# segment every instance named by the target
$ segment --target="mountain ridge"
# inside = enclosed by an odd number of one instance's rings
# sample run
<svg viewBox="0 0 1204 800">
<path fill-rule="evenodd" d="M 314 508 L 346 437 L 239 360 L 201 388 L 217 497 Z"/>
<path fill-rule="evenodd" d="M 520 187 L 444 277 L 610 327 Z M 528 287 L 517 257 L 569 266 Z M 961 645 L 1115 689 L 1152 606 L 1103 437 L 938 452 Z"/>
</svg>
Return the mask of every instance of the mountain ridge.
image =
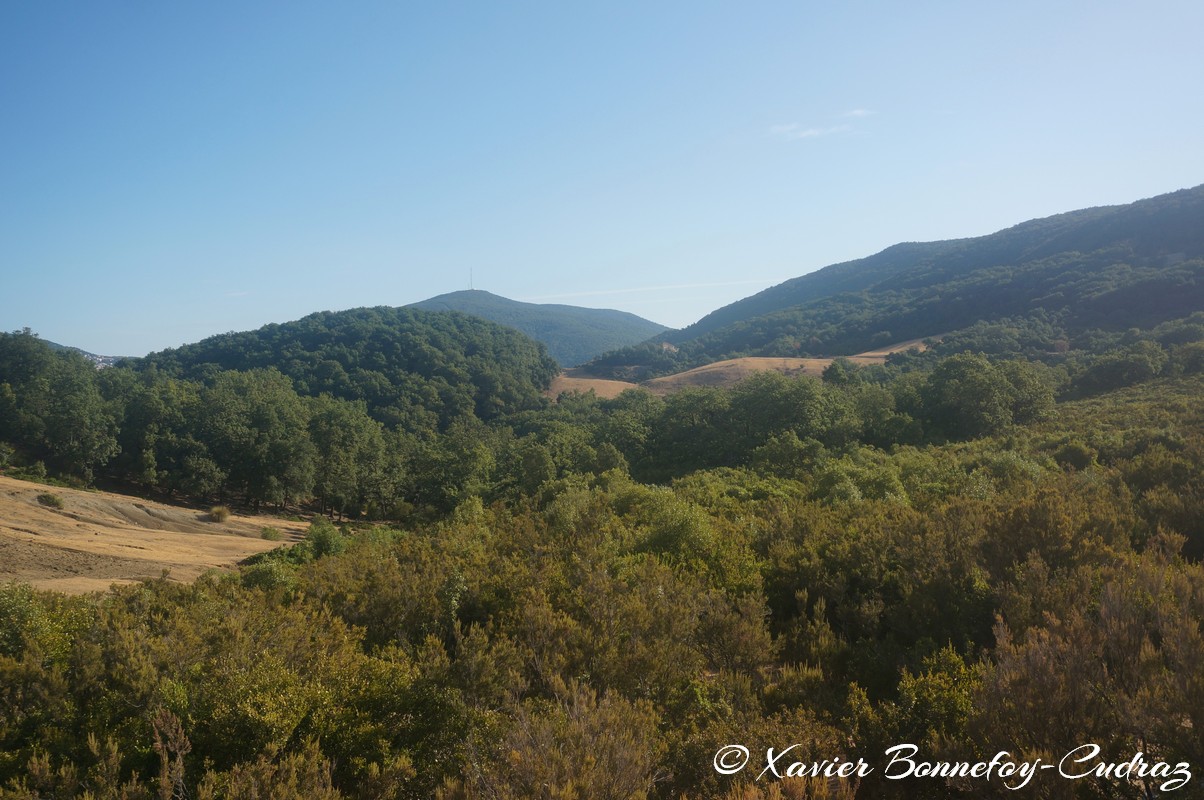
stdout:
<svg viewBox="0 0 1204 800">
<path fill-rule="evenodd" d="M 659 336 L 639 346 L 601 356 L 589 365 L 600 374 L 642 379 L 737 356 L 845 356 L 882 343 L 954 331 L 979 322 L 1035 315 L 1073 335 L 1086 330 L 1148 326 L 1204 309 L 1204 189 L 1203 185 L 1122 205 L 1093 207 L 1030 220 L 983 236 L 933 242 L 903 242 L 861 259 L 836 264 L 789 280 L 712 312 L 691 326 Z"/>
<path fill-rule="evenodd" d="M 992 241 L 1004 244 L 996 258 L 1000 265 L 1050 256 L 1068 250 L 1097 249 L 1109 240 L 1096 228 L 1090 240 L 1065 241 L 1075 227 L 1103 220 L 1124 222 L 1131 226 L 1134 216 L 1148 213 L 1149 204 L 1176 198 L 1199 198 L 1204 195 L 1204 184 L 1126 204 L 1097 206 L 1027 220 L 991 233 L 977 236 L 927 242 L 909 241 L 897 243 L 869 256 L 831 265 L 791 279 L 715 310 L 691 325 L 674 332 L 670 341 L 686 341 L 722 326 L 731 320 L 754 316 L 747 313 L 736 315 L 731 312 L 745 308 L 759 308 L 758 316 L 794 305 L 780 295 L 820 284 L 803 302 L 846 291 L 864 291 L 877 283 L 865 277 L 875 277 L 881 280 L 899 277 L 893 268 L 901 263 L 905 269 L 919 265 L 923 259 L 955 259 L 978 244 Z M 1034 234 L 1052 227 L 1058 230 L 1035 246 L 1025 246 Z M 1147 235 L 1165 243 L 1167 231 L 1161 230 L 1156 237 Z M 773 298 L 773 307 L 764 308 L 767 298 Z"/>
<path fill-rule="evenodd" d="M 512 300 L 483 290 L 463 290 L 436 296 L 407 306 L 432 310 L 451 310 L 475 315 L 519 330 L 547 347 L 550 355 L 563 367 L 575 366 L 607 351 L 636 344 L 667 331 L 667 327 L 630 313 L 611 309 L 597 309 L 561 304 L 538 304 Z"/>
</svg>

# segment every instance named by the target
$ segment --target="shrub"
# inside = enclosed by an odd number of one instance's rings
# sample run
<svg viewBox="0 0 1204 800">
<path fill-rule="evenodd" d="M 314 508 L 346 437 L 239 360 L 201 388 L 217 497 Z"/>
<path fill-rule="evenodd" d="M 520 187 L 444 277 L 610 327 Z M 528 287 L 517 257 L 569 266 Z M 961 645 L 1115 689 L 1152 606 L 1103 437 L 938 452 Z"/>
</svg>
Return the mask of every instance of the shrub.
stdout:
<svg viewBox="0 0 1204 800">
<path fill-rule="evenodd" d="M 269 591 L 279 588 L 288 590 L 296 587 L 297 580 L 295 570 L 286 563 L 278 560 L 270 560 L 246 567 L 243 571 L 241 576 L 243 585 L 247 587 Z"/>
<path fill-rule="evenodd" d="M 47 471 L 43 461 L 37 461 L 31 466 L 14 467 L 8 474 L 12 477 L 33 482 L 46 482 L 47 478 Z"/>
<path fill-rule="evenodd" d="M 276 528 L 268 526 L 261 529 L 261 535 L 260 533 L 262 539 L 270 541 L 278 541 L 282 540 L 283 536 L 282 532 Z"/>
<path fill-rule="evenodd" d="M 1095 461 L 1097 454 L 1094 449 L 1080 441 L 1072 440 L 1064 444 L 1053 453 L 1054 458 L 1060 466 L 1072 468 L 1076 470 L 1085 470 Z"/>
<path fill-rule="evenodd" d="M 64 506 L 63 500 L 59 495 L 51 493 L 42 493 L 37 496 L 37 500 L 40 504 L 57 509 L 62 509 Z"/>
<path fill-rule="evenodd" d="M 306 541 L 312 548 L 313 558 L 320 558 L 326 555 L 334 555 L 344 551 L 346 544 L 346 538 L 326 517 L 318 516 L 312 521 L 306 536 Z"/>
<path fill-rule="evenodd" d="M 230 517 L 231 513 L 230 509 L 224 505 L 210 507 L 208 514 L 210 520 L 219 523 L 224 522 Z"/>
</svg>

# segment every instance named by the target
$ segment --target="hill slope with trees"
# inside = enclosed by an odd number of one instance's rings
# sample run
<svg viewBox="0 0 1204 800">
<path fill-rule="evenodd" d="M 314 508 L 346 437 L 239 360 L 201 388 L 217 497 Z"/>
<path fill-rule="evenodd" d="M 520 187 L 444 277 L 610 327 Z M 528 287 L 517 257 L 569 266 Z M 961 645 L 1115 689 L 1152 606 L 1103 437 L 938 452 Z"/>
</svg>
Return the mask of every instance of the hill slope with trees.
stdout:
<svg viewBox="0 0 1204 800">
<path fill-rule="evenodd" d="M 1064 338 L 1095 328 L 1109 330 L 1152 326 L 1204 308 L 1204 190 L 1202 186 L 1124 205 L 1083 210 L 1030 221 L 984 237 L 940 242 L 899 244 L 868 258 L 831 266 L 792 280 L 715 311 L 692 326 L 664 334 L 650 342 L 599 357 L 589 366 L 601 376 L 643 379 L 737 356 L 817 356 L 846 355 L 893 342 L 956 331 L 979 322 L 1028 317 L 1059 328 Z"/>
<path fill-rule="evenodd" d="M 542 345 L 512 329 L 464 313 L 410 308 L 375 307 L 312 314 L 293 322 L 267 325 L 255 331 L 221 334 L 190 345 L 154 353 L 132 362 L 139 370 L 154 369 L 174 377 L 202 379 L 219 371 L 275 368 L 292 380 L 296 393 L 305 396 L 330 395 L 335 398 L 366 403 L 369 413 L 384 424 L 413 430 L 447 426 L 457 418 L 469 415 L 482 419 L 540 404 L 542 393 L 559 370 Z"/>
<path fill-rule="evenodd" d="M 569 367 L 580 364 L 602 353 L 642 342 L 667 330 L 664 326 L 630 313 L 608 309 L 596 309 L 556 304 L 537 304 L 515 301 L 481 290 L 446 293 L 410 306 L 432 310 L 453 310 L 481 317 L 519 330 L 547 347 L 550 355 L 562 366 Z"/>
</svg>

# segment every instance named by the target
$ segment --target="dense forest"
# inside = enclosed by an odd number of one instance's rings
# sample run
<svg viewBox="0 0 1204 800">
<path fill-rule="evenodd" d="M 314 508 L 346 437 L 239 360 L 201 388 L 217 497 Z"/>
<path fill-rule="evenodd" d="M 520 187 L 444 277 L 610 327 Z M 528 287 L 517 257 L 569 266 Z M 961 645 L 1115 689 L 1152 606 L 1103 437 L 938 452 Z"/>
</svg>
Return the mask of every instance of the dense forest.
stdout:
<svg viewBox="0 0 1204 800">
<path fill-rule="evenodd" d="M 899 244 L 869 258 L 831 266 L 792 280 L 718 310 L 689 327 L 598 357 L 589 365 L 594 374 L 638 381 L 738 356 L 818 356 L 849 355 L 897 342 L 956 331 L 976 323 L 1022 318 L 1055 324 L 1072 337 L 1099 329 L 1118 331 L 1154 326 L 1204 308 L 1204 190 L 1203 186 L 1121 206 L 1082 210 L 1028 222 L 988 236 L 944 242 Z"/>
<path fill-rule="evenodd" d="M 152 354 L 132 362 L 139 371 L 154 371 L 178 378 L 202 380 L 219 372 L 276 369 L 290 379 L 298 395 L 330 397 L 364 403 L 370 415 L 387 426 L 411 430 L 444 428 L 465 417 L 485 419 L 533 405 L 559 369 L 541 345 L 514 330 L 462 312 L 380 307 L 315 313 L 295 322 L 268 325 L 255 331 L 218 335 L 191 345 Z"/>
<path fill-rule="evenodd" d="M 885 749 L 911 742 L 927 760 L 986 761 L 1000 751 L 1051 763 L 1086 742 L 1101 747 L 1096 764 L 1146 760 L 1204 768 L 1204 384 L 1204 313 L 1140 329 L 1067 331 L 1056 314 L 980 322 L 876 368 L 835 361 L 820 379 L 763 373 L 729 389 L 689 389 L 662 399 L 637 389 L 607 401 L 585 394 L 542 400 L 534 390 L 549 368 L 538 347 L 457 315 L 425 315 L 368 310 L 340 319 L 324 314 L 98 371 L 73 351 L 54 351 L 28 331 L 0 335 L 0 467 L 26 479 L 115 486 L 206 505 L 217 502 L 314 514 L 307 539 L 186 585 L 164 579 L 76 598 L 0 584 L 0 798 L 716 798 L 1013 796 L 1001 780 L 884 777 Z M 793 746 L 791 761 L 864 760 L 875 770 L 859 778 L 756 780 L 767 748 Z M 1034 778 L 1048 796 L 1151 798 L 1171 777 Z M 716 753 L 737 742 L 754 754 L 746 772 L 717 772 Z M 408 352 L 420 324 L 438 344 Z M 396 379 L 400 403 L 368 388 Z"/>
</svg>

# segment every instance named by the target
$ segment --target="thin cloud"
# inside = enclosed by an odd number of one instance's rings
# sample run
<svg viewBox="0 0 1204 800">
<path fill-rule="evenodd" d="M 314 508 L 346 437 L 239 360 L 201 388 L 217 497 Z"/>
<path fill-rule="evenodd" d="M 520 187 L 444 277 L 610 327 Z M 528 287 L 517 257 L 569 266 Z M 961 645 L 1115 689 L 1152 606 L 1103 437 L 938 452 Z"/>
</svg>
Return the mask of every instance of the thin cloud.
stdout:
<svg viewBox="0 0 1204 800">
<path fill-rule="evenodd" d="M 769 134 L 774 137 L 785 140 L 798 140 L 816 138 L 850 132 L 853 126 L 846 124 L 824 127 L 806 127 L 798 123 L 772 125 L 769 130 Z"/>
<path fill-rule="evenodd" d="M 771 137 L 786 141 L 796 141 L 857 132 L 851 122 L 843 122 L 836 124 L 824 126 L 820 125 L 806 125 L 796 122 L 771 125 L 767 132 Z M 839 120 L 859 120 L 872 116 L 877 112 L 864 108 L 856 108 L 837 115 L 834 119 Z"/>
<path fill-rule="evenodd" d="M 777 136 L 784 136 L 792 134 L 799 130 L 802 126 L 796 123 L 790 124 L 781 124 L 771 126 L 769 130 L 770 135 Z"/>
</svg>

